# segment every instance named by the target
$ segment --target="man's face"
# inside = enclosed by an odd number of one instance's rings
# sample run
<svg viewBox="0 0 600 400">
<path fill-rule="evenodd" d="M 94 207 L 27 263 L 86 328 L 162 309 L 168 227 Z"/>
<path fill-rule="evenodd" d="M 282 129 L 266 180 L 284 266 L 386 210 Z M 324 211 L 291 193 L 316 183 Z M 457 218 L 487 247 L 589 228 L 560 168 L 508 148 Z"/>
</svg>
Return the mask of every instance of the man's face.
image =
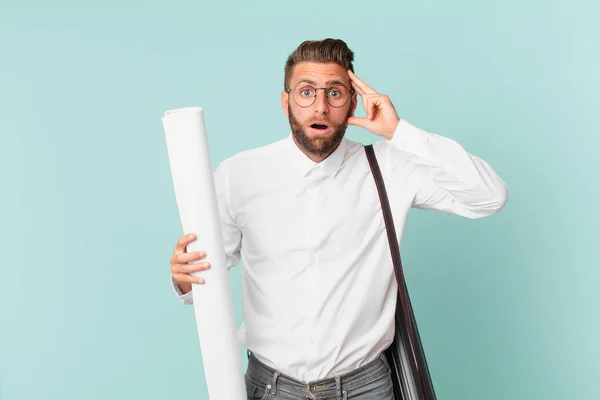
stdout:
<svg viewBox="0 0 600 400">
<path fill-rule="evenodd" d="M 341 107 L 335 107 L 327 102 L 325 90 L 318 89 L 314 103 L 307 107 L 301 107 L 294 100 L 292 93 L 282 92 L 281 100 L 284 113 L 289 120 L 292 133 L 297 142 L 306 152 L 316 156 L 327 156 L 337 147 L 344 135 L 347 127 L 346 122 L 348 117 L 352 116 L 356 107 L 356 96 L 352 95 L 348 102 Z M 294 89 L 298 83 L 308 82 L 314 87 L 328 87 L 342 83 L 348 90 L 352 88 L 347 72 L 343 67 L 335 63 L 324 63 L 304 62 L 296 65 L 290 81 L 290 88 Z"/>
</svg>

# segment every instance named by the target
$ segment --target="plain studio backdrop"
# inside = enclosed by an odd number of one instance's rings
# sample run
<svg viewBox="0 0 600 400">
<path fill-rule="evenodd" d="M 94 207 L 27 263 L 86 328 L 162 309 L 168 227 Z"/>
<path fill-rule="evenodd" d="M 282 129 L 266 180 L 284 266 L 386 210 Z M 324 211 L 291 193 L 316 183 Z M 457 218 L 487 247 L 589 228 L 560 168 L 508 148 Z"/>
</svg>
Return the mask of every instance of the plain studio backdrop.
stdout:
<svg viewBox="0 0 600 400">
<path fill-rule="evenodd" d="M 213 165 L 240 151 L 265 145 L 289 135 L 289 125 L 280 108 L 284 60 L 304 39 L 343 38 L 356 53 L 355 73 L 378 91 L 390 96 L 400 117 L 424 129 L 453 139 L 491 164 L 509 186 L 509 203 L 498 215 L 478 220 L 416 210 L 410 213 L 402 248 L 406 276 L 434 385 L 440 400 L 543 400 L 600 398 L 600 325 L 598 184 L 600 32 L 598 3 L 591 1 L 355 1 L 249 2 L 43 1 L 0 0 L 0 169 L 1 173 L 0 358 L 0 400 L 207 399 L 193 308 L 182 305 L 171 290 L 169 258 L 181 230 L 169 167 L 161 117 L 167 109 L 191 106 L 204 107 Z M 240 265 L 230 271 L 238 327 L 241 322 Z M 366 144 L 381 139 L 360 128 L 351 126 L 346 136 Z"/>
</svg>

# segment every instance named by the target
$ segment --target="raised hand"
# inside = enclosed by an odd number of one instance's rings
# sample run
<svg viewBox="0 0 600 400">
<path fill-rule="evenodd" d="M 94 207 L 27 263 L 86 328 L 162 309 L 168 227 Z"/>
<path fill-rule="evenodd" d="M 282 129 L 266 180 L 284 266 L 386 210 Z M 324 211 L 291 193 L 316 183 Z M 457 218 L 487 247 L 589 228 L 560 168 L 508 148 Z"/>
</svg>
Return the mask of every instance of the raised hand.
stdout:
<svg viewBox="0 0 600 400">
<path fill-rule="evenodd" d="M 367 84 L 356 76 L 352 71 L 348 70 L 348 74 L 350 78 L 352 86 L 360 96 L 362 100 L 363 106 L 367 114 L 367 118 L 361 117 L 349 117 L 347 123 L 350 125 L 354 125 L 362 127 L 377 135 L 391 139 L 400 120 L 392 103 L 388 96 L 377 92 Z"/>
</svg>

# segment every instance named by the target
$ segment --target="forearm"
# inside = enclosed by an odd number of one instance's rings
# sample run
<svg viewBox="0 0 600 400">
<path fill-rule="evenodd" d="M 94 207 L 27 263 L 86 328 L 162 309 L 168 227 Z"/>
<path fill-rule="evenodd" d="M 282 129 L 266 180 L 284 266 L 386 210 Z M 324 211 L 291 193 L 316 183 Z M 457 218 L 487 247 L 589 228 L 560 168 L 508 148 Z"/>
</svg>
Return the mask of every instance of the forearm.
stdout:
<svg viewBox="0 0 600 400">
<path fill-rule="evenodd" d="M 483 160 L 467 152 L 458 142 L 443 136 L 427 132 L 402 120 L 398 126 L 391 140 L 386 143 L 391 151 L 388 155 L 390 173 L 401 178 L 406 172 L 417 187 L 413 207 L 457 214 L 473 218 L 490 215 L 499 211 L 507 201 L 508 189 L 506 185 L 490 165 Z M 413 167 L 406 170 L 402 159 L 411 161 Z"/>
</svg>

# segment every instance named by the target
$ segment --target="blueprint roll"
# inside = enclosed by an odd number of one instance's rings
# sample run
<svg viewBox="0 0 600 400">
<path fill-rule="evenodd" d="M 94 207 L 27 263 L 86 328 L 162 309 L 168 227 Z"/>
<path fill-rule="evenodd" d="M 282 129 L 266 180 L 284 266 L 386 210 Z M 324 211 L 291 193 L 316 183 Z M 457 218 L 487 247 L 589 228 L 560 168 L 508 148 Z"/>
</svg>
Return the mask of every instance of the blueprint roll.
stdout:
<svg viewBox="0 0 600 400">
<path fill-rule="evenodd" d="M 205 278 L 205 284 L 192 284 L 192 295 L 202 358 L 210 400 L 242 400 L 246 398 L 246 394 L 242 362 L 237 339 L 235 318 L 220 224 L 213 173 L 210 158 L 202 108 L 191 107 L 167 111 L 162 119 L 165 134 L 169 160 L 177 205 L 184 234 L 195 232 L 197 239 L 188 245 L 187 252 L 205 251 L 207 255 L 205 259 L 191 261 L 195 264 L 206 261 L 210 262 L 212 268 L 193 274 Z"/>
</svg>

